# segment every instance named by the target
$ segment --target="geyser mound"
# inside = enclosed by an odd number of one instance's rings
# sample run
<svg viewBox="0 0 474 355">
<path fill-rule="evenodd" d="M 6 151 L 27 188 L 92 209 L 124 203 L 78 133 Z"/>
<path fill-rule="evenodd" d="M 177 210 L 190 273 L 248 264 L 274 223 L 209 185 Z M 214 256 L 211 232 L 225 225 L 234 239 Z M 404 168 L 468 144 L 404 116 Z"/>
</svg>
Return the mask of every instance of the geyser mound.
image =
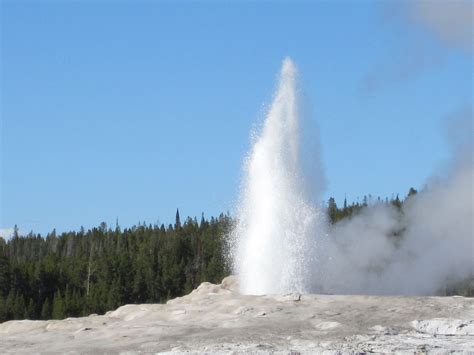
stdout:
<svg viewBox="0 0 474 355">
<path fill-rule="evenodd" d="M 188 295 L 171 300 L 164 304 L 133 304 L 125 305 L 104 315 L 43 321 L 17 320 L 0 324 L 0 353 L 113 353 L 197 353 L 201 354 L 218 353 L 256 353 L 260 354 L 289 353 L 412 353 L 416 350 L 440 353 L 466 353 L 472 350 L 474 345 L 474 299 L 453 297 L 445 298 L 433 297 L 427 298 L 360 296 L 307 295 L 296 297 L 276 295 L 260 296 L 242 295 L 238 292 L 237 281 L 232 275 L 218 285 L 205 282 Z"/>
<path fill-rule="evenodd" d="M 305 179 L 300 143 L 302 135 L 299 116 L 299 103 L 297 81 L 297 70 L 291 59 L 286 58 L 283 63 L 276 92 L 260 133 L 258 135 L 244 165 L 245 175 L 238 212 L 238 221 L 232 235 L 234 271 L 239 275 L 241 292 L 245 294 L 270 294 L 295 292 L 306 293 L 311 292 L 316 269 L 317 251 L 316 247 L 318 236 L 314 233 L 321 230 L 322 212 L 309 201 L 308 183 Z"/>
</svg>

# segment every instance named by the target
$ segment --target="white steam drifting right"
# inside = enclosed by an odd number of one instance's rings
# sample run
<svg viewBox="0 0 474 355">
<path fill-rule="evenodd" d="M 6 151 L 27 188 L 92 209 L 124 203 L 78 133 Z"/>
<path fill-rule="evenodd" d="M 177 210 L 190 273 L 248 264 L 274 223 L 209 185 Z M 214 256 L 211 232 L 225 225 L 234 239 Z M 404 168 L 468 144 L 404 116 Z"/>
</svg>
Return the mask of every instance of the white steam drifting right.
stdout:
<svg viewBox="0 0 474 355">
<path fill-rule="evenodd" d="M 449 173 L 429 185 L 420 193 L 409 198 L 402 213 L 391 206 L 381 203 L 370 206 L 353 218 L 329 227 L 311 192 L 322 190 L 321 179 L 310 178 L 302 162 L 309 161 L 319 162 L 318 152 L 307 148 L 311 141 L 303 139 L 302 134 L 305 130 L 300 119 L 296 67 L 290 59 L 284 59 L 275 96 L 262 128 L 244 164 L 244 180 L 237 213 L 237 223 L 231 235 L 231 256 L 234 270 L 239 276 L 241 292 L 247 294 L 263 294 L 296 292 L 305 293 L 314 292 L 372 294 L 432 294 L 445 286 L 474 275 L 473 197 L 472 120 L 472 108 L 457 113 L 456 124 L 467 126 L 456 132 L 465 132 L 465 137 L 456 136 L 457 144 Z M 321 174 L 322 168 L 318 162 L 315 170 Z"/>
</svg>

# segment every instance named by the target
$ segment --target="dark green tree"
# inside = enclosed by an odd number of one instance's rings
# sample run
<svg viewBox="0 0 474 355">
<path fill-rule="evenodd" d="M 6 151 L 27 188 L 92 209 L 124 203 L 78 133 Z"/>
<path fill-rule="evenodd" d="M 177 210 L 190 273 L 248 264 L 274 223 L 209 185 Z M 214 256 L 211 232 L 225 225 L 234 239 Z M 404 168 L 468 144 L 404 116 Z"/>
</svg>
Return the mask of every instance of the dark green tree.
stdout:
<svg viewBox="0 0 474 355">
<path fill-rule="evenodd" d="M 337 214 L 338 210 L 337 205 L 334 198 L 332 197 L 330 197 L 328 201 L 328 206 L 327 211 L 330 222 L 333 224 L 337 221 Z"/>
<path fill-rule="evenodd" d="M 55 319 L 63 319 L 65 316 L 65 308 L 63 299 L 60 292 L 58 290 L 54 296 L 52 310 L 52 318 Z"/>
<path fill-rule="evenodd" d="M 41 319 L 45 320 L 50 319 L 51 319 L 52 309 L 51 304 L 48 298 L 46 298 L 42 306 L 41 313 Z"/>
<path fill-rule="evenodd" d="M 181 228 L 181 224 L 179 212 L 179 210 L 178 208 L 176 212 L 175 225 L 175 229 L 177 229 Z"/>
<path fill-rule="evenodd" d="M 413 196 L 417 194 L 417 190 L 412 187 L 409 188 L 411 189 L 409 189 L 407 197 L 409 197 Z"/>
</svg>

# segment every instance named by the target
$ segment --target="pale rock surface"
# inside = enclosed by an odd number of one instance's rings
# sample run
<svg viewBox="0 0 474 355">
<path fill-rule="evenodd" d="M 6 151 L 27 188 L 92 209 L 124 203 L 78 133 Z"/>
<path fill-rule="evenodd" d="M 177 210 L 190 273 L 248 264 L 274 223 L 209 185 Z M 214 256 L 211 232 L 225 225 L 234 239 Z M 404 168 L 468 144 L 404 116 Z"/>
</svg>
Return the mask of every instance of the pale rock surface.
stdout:
<svg viewBox="0 0 474 355">
<path fill-rule="evenodd" d="M 474 351 L 474 299 L 459 297 L 398 297 L 376 296 L 308 295 L 291 294 L 287 295 L 249 296 L 239 294 L 235 277 L 228 277 L 219 285 L 204 283 L 188 295 L 174 299 L 165 304 L 126 305 L 103 316 L 93 315 L 81 318 L 70 318 L 59 321 L 11 321 L 0 324 L 0 353 L 12 352 L 35 353 L 41 352 L 68 353 L 109 353 L 172 352 L 176 353 L 199 352 L 213 353 L 224 352 L 280 353 L 299 352 L 307 353 L 322 352 L 331 353 L 364 352 L 430 352 L 437 353 Z"/>
</svg>

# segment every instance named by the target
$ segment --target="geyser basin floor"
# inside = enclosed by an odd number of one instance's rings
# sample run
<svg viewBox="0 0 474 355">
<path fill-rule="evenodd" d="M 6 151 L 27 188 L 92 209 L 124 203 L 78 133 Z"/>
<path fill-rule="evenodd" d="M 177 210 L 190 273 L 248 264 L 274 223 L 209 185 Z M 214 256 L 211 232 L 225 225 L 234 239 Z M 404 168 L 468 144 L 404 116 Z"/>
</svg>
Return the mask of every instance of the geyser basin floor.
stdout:
<svg viewBox="0 0 474 355">
<path fill-rule="evenodd" d="M 474 350 L 474 299 L 459 297 L 408 297 L 303 295 L 300 300 L 297 295 L 277 296 L 245 296 L 236 292 L 235 277 L 224 279 L 221 285 L 205 283 L 189 295 L 172 300 L 166 304 L 126 305 L 104 316 L 92 316 L 81 318 L 72 318 L 60 321 L 12 321 L 0 324 L 0 353 L 11 352 L 56 352 L 99 353 L 104 352 L 231 351 L 321 351 L 325 350 L 390 352 L 397 351 L 460 351 Z"/>
</svg>

